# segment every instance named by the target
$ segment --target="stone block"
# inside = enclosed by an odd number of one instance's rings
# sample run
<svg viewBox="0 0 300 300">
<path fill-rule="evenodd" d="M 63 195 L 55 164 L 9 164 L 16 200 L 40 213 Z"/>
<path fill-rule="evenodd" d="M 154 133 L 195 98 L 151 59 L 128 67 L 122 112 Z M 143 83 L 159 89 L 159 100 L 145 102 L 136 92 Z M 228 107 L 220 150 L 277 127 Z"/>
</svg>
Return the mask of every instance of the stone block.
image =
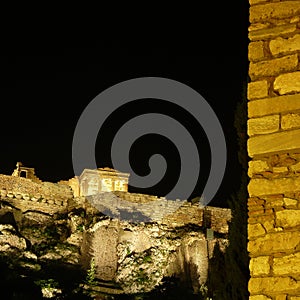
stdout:
<svg viewBox="0 0 300 300">
<path fill-rule="evenodd" d="M 269 85 L 267 81 L 265 80 L 260 81 L 250 82 L 248 85 L 247 96 L 249 100 L 250 100 L 269 97 L 268 96 L 268 91 Z"/>
<path fill-rule="evenodd" d="M 286 167 L 273 167 L 273 172 L 276 173 L 283 173 L 288 172 L 288 168 Z"/>
<path fill-rule="evenodd" d="M 300 172 L 300 162 L 299 162 L 295 164 L 290 166 L 290 169 L 294 172 Z"/>
<path fill-rule="evenodd" d="M 296 34 L 295 36 L 288 38 L 285 39 L 281 37 L 277 37 L 276 39 L 270 41 L 269 47 L 272 54 L 275 55 L 281 54 L 298 51 L 300 50 L 300 34 Z M 250 47 L 249 50 L 250 52 Z M 255 54 L 254 50 L 253 51 Z"/>
<path fill-rule="evenodd" d="M 254 157 L 256 155 L 279 152 L 280 151 L 296 150 L 300 149 L 300 128 L 295 130 L 287 131 L 274 133 L 272 134 L 255 136 L 248 139 L 248 153 L 250 157 Z"/>
<path fill-rule="evenodd" d="M 281 119 L 281 128 L 285 130 L 300 127 L 300 114 L 295 113 L 291 113 L 289 114 L 283 115 Z"/>
<path fill-rule="evenodd" d="M 288 55 L 280 58 L 276 58 L 271 60 L 262 61 L 254 63 L 255 62 L 250 62 L 249 67 L 249 74 L 251 78 L 251 79 L 255 80 L 256 78 L 270 76 L 274 76 L 278 75 L 282 73 L 293 71 L 297 69 L 298 62 L 298 58 L 297 54 L 292 54 L 294 55 Z"/>
<path fill-rule="evenodd" d="M 251 296 L 250 295 L 249 300 L 272 300 L 272 299 L 264 295 L 256 295 L 255 296 Z"/>
<path fill-rule="evenodd" d="M 285 228 L 299 226 L 300 224 L 300 210 L 295 210 L 287 209 L 285 210 L 276 212 L 276 226 L 282 227 Z"/>
<path fill-rule="evenodd" d="M 268 232 L 274 231 L 274 226 L 275 228 L 274 224 L 274 220 L 268 220 L 263 222 L 263 226 L 266 230 Z"/>
<path fill-rule="evenodd" d="M 264 44 L 262 41 L 258 41 L 256 42 L 251 42 L 248 47 L 248 57 L 250 61 L 258 61 L 264 58 Z"/>
<path fill-rule="evenodd" d="M 290 232 L 284 232 L 280 232 L 272 233 L 267 233 L 264 237 L 259 237 L 254 240 L 250 240 L 248 244 L 248 251 L 250 252 L 250 256 L 263 255 L 267 255 L 275 253 L 281 251 L 283 252 L 293 250 L 299 245 L 300 241 L 300 235 L 298 231 Z"/>
<path fill-rule="evenodd" d="M 250 239 L 255 237 L 262 236 L 266 234 L 266 232 L 262 225 L 258 223 L 259 224 L 248 224 L 248 238 Z"/>
<path fill-rule="evenodd" d="M 283 198 L 284 204 L 287 208 L 291 208 L 289 207 L 293 208 L 297 207 L 298 201 L 294 199 L 288 198 Z"/>
<path fill-rule="evenodd" d="M 295 192 L 300 190 L 300 177 L 292 177 L 288 178 L 279 178 L 271 180 L 266 179 L 262 178 L 256 179 L 251 179 L 248 185 L 248 190 L 250 197 L 258 196 L 269 195 L 280 193 L 282 194 L 290 192 Z"/>
<path fill-rule="evenodd" d="M 257 118 L 248 119 L 247 126 L 248 135 L 251 136 L 259 134 L 264 134 L 273 133 L 279 130 L 279 115 L 272 115 L 263 117 Z"/>
<path fill-rule="evenodd" d="M 296 252 L 298 253 L 287 255 L 282 257 L 274 258 L 273 261 L 273 274 L 276 275 L 290 275 L 297 274 L 299 273 L 300 259 L 300 252 Z"/>
<path fill-rule="evenodd" d="M 276 295 L 275 300 L 286 300 L 287 298 L 288 297 L 284 294 L 280 294 L 282 295 Z"/>
<path fill-rule="evenodd" d="M 285 1 L 283 2 L 278 2 L 252 6 L 250 8 L 250 21 L 251 23 L 260 22 L 265 20 L 274 18 L 281 19 L 299 14 L 300 12 L 300 1 Z"/>
<path fill-rule="evenodd" d="M 300 94 L 297 94 L 293 95 L 288 95 L 275 97 L 252 101 L 248 102 L 248 114 L 249 118 L 258 117 L 266 115 L 270 115 L 272 114 L 288 112 L 300 109 Z"/>
<path fill-rule="evenodd" d="M 250 263 L 250 271 L 252 275 L 253 276 L 268 275 L 270 271 L 270 269 L 269 256 L 259 256 L 261 257 L 251 258 Z"/>
<path fill-rule="evenodd" d="M 249 33 L 249 39 L 252 41 L 263 40 L 276 37 L 280 35 L 290 34 L 296 31 L 297 29 L 296 24 L 286 24 L 288 25 L 283 25 L 270 28 L 262 28 L 255 30 L 251 30 Z M 265 25 L 263 22 L 262 25 Z M 253 26 L 254 25 L 250 26 L 253 27 Z"/>
<path fill-rule="evenodd" d="M 251 160 L 253 161 L 249 161 L 248 166 L 249 166 L 248 171 L 248 176 L 251 177 L 254 175 L 252 174 L 258 174 L 263 172 L 266 171 L 270 170 L 270 167 L 269 167 L 267 162 L 266 161 L 258 160 Z"/>
<path fill-rule="evenodd" d="M 249 0 L 250 5 L 255 5 L 256 4 L 268 2 L 268 0 Z"/>
<path fill-rule="evenodd" d="M 297 291 L 300 287 L 300 281 L 295 280 L 294 278 L 288 277 L 265 277 L 263 278 L 251 278 L 248 285 L 250 294 L 251 293 L 262 293 L 260 294 L 269 293 L 282 293 L 297 292 Z"/>
<path fill-rule="evenodd" d="M 279 92 L 280 95 L 282 95 L 290 93 L 300 92 L 300 71 L 296 72 L 279 75 L 275 80 L 274 83 L 274 90 Z"/>
</svg>

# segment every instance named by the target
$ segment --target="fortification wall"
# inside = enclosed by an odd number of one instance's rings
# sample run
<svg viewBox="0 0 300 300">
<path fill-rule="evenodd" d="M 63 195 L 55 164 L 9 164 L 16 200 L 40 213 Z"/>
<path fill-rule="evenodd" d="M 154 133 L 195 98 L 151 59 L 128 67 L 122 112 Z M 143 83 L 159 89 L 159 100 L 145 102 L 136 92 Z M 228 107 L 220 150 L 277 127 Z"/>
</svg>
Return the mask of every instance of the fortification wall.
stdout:
<svg viewBox="0 0 300 300">
<path fill-rule="evenodd" d="M 251 179 L 248 186 L 249 196 L 248 205 L 249 211 L 248 230 L 251 278 L 249 282 L 250 299 L 300 299 L 300 158 L 300 66 L 299 62 L 300 48 L 300 1 L 280 1 L 250 0 L 250 21 L 249 36 L 250 40 L 249 49 L 249 73 L 251 80 L 248 86 L 248 153 L 251 158 L 248 175 Z"/>
<path fill-rule="evenodd" d="M 68 201 L 74 197 L 71 190 L 68 186 L 47 182 L 38 183 L 26 178 L 3 175 L 0 175 L 0 199 L 10 203 L 23 211 L 30 210 L 37 210 L 49 213 L 55 213 L 66 209 L 68 205 Z"/>
<path fill-rule="evenodd" d="M 137 218 L 146 222 L 160 222 L 171 227 L 183 226 L 189 224 L 193 224 L 210 228 L 219 233 L 228 233 L 229 228 L 229 223 L 231 219 L 231 210 L 227 209 L 212 207 L 200 207 L 199 204 L 192 204 L 184 200 L 167 200 L 166 198 L 149 195 L 124 192 L 116 192 L 112 193 L 108 192 L 103 192 L 92 196 L 87 196 L 86 198 L 91 205 L 111 217 L 118 218 L 126 217 L 125 213 L 129 212 L 128 218 L 137 213 L 142 213 Z M 82 206 L 82 198 L 80 202 Z"/>
</svg>

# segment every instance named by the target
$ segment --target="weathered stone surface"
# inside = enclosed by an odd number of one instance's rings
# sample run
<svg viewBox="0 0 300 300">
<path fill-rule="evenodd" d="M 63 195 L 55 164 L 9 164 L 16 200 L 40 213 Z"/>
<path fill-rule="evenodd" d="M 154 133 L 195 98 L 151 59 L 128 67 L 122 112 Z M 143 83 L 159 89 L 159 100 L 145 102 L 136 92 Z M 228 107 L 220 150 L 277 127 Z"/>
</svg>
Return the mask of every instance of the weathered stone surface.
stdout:
<svg viewBox="0 0 300 300">
<path fill-rule="evenodd" d="M 273 172 L 276 173 L 281 173 L 288 172 L 288 168 L 286 167 L 273 167 Z"/>
<path fill-rule="evenodd" d="M 287 299 L 287 295 L 286 294 L 282 294 L 280 295 L 276 295 L 275 300 L 286 300 Z"/>
<path fill-rule="evenodd" d="M 265 80 L 263 80 L 261 81 L 250 82 L 248 85 L 248 89 L 247 91 L 248 99 L 250 100 L 269 97 L 268 96 L 269 83 Z"/>
<path fill-rule="evenodd" d="M 291 95 L 281 96 L 259 100 L 252 101 L 248 102 L 248 114 L 249 118 L 257 117 L 284 112 L 288 112 L 300 109 L 300 94 L 294 94 L 296 95 Z"/>
<path fill-rule="evenodd" d="M 292 71 L 297 69 L 298 62 L 298 58 L 297 54 L 293 54 L 295 55 L 289 55 L 279 58 L 253 63 L 255 62 L 250 62 L 249 69 L 249 74 L 252 79 L 259 78 L 257 77 L 274 76 L 279 75 L 280 73 Z"/>
<path fill-rule="evenodd" d="M 285 2 L 270 3 L 259 5 L 251 6 L 250 9 L 250 22 L 253 23 L 262 21 L 267 19 L 276 18 L 284 18 L 295 15 L 299 13 L 300 13 L 300 1 L 283 1 Z"/>
<path fill-rule="evenodd" d="M 251 278 L 248 285 L 250 293 L 276 293 L 281 292 L 279 293 L 298 291 L 296 290 L 300 288 L 300 281 L 298 281 L 290 277 L 267 277 L 263 278 Z"/>
<path fill-rule="evenodd" d="M 249 33 L 249 38 L 251 41 L 262 40 L 263 40 L 276 37 L 280 35 L 290 34 L 291 33 L 295 32 L 297 28 L 296 25 L 297 24 L 289 24 L 287 25 L 283 25 L 270 28 L 265 28 L 257 30 L 251 31 Z"/>
<path fill-rule="evenodd" d="M 256 237 L 261 236 L 266 234 L 266 232 L 262 225 L 258 223 L 259 224 L 248 224 L 248 238 L 250 239 Z"/>
<path fill-rule="evenodd" d="M 272 300 L 272 299 L 264 295 L 256 295 L 255 296 L 251 296 L 250 295 L 249 300 Z"/>
<path fill-rule="evenodd" d="M 290 169 L 294 172 L 299 172 L 300 170 L 300 162 L 299 162 L 295 164 L 290 166 Z"/>
<path fill-rule="evenodd" d="M 280 75 L 275 79 L 274 84 L 274 90 L 278 91 L 280 94 L 281 95 L 282 95 L 294 92 L 300 92 L 300 73 L 299 71 L 297 72 L 289 73 Z"/>
<path fill-rule="evenodd" d="M 291 295 L 290 300 L 300 300 L 300 295 L 299 297 L 297 296 L 292 296 Z"/>
<path fill-rule="evenodd" d="M 248 176 L 251 177 L 255 174 L 270 170 L 270 168 L 267 163 L 266 161 L 258 160 L 251 160 L 253 161 L 249 161 L 248 166 L 249 166 L 248 171 Z"/>
<path fill-rule="evenodd" d="M 249 1 L 250 5 L 253 5 L 266 2 L 269 0 L 251 0 Z"/>
<path fill-rule="evenodd" d="M 249 184 L 248 186 L 248 190 L 250 197 L 255 196 L 266 195 L 270 195 L 280 193 L 292 192 L 299 191 L 300 189 L 300 177 L 293 177 L 289 178 L 280 178 L 271 180 L 260 178 L 262 179 L 251 179 Z"/>
<path fill-rule="evenodd" d="M 288 38 L 285 39 L 281 37 L 279 37 L 271 41 L 269 45 L 271 53 L 274 55 L 278 55 L 279 54 L 292 52 L 300 50 L 300 34 L 296 34 L 295 36 Z M 259 53 L 258 50 L 253 49 L 253 53 Z M 250 47 L 249 50 L 250 52 Z"/>
<path fill-rule="evenodd" d="M 248 141 L 248 153 L 250 157 L 257 155 L 276 152 L 300 149 L 300 130 L 299 129 L 295 130 L 273 133 L 273 134 L 250 137 Z"/>
<path fill-rule="evenodd" d="M 279 130 L 279 115 L 270 115 L 272 116 L 267 116 L 259 118 L 253 118 L 249 120 L 248 121 L 248 125 L 247 127 L 248 131 L 248 135 L 251 136 L 258 134 L 266 134 L 275 132 Z"/>
<path fill-rule="evenodd" d="M 269 256 L 259 256 L 261 257 L 252 258 L 250 261 L 250 271 L 252 274 L 252 276 L 256 276 L 265 275 L 269 274 L 270 271 Z"/>
<path fill-rule="evenodd" d="M 292 207 L 296 207 L 298 202 L 297 200 L 289 198 L 283 198 L 284 204 L 287 208 Z"/>
<path fill-rule="evenodd" d="M 296 231 L 294 232 L 285 232 L 267 233 L 264 237 L 259 237 L 254 240 L 250 240 L 248 244 L 248 250 L 251 256 L 261 255 L 266 255 L 278 252 L 279 251 L 286 251 L 293 250 L 299 245 L 300 241 L 300 233 Z"/>
<path fill-rule="evenodd" d="M 257 61 L 263 59 L 265 55 L 264 54 L 264 44 L 262 41 L 258 41 L 256 42 L 251 42 L 248 47 L 248 57 L 250 61 Z"/>
<path fill-rule="evenodd" d="M 284 228 L 298 226 L 300 225 L 300 210 L 292 210 L 288 209 L 290 210 L 285 210 L 276 212 L 276 225 Z"/>
<path fill-rule="evenodd" d="M 278 258 L 274 258 L 273 263 L 273 271 L 274 275 L 288 275 L 297 274 L 300 272 L 299 268 L 300 264 L 300 252 L 297 252 L 297 253 Z"/>
<path fill-rule="evenodd" d="M 281 128 L 286 130 L 287 129 L 292 129 L 298 127 L 300 127 L 300 114 L 296 113 L 289 113 L 291 114 L 284 115 L 282 116 L 281 121 Z"/>
</svg>

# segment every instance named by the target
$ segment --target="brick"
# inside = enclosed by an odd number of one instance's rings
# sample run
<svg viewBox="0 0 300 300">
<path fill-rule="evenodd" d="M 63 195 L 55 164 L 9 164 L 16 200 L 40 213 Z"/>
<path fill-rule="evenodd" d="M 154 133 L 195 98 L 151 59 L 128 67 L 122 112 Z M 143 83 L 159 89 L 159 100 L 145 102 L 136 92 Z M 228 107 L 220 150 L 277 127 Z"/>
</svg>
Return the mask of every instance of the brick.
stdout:
<svg viewBox="0 0 300 300">
<path fill-rule="evenodd" d="M 255 80 L 256 78 L 270 76 L 275 76 L 280 74 L 281 73 L 286 72 L 293 71 L 297 69 L 298 62 L 298 58 L 297 54 L 292 54 L 294 55 L 288 55 L 280 58 L 276 58 L 271 60 L 264 61 L 253 63 L 255 62 L 250 62 L 249 69 L 249 74 L 252 80 Z"/>
<path fill-rule="evenodd" d="M 279 75 L 275 80 L 274 83 L 274 90 L 279 92 L 280 95 L 282 95 L 294 92 L 300 92 L 300 71 L 296 72 Z"/>
<path fill-rule="evenodd" d="M 248 84 L 247 95 L 249 100 L 250 100 L 269 97 L 268 96 L 269 83 L 265 80 L 260 81 L 251 82 Z"/>
<path fill-rule="evenodd" d="M 251 238 L 261 236 L 266 234 L 266 232 L 262 225 L 260 224 L 248 224 L 248 237 Z"/>
<path fill-rule="evenodd" d="M 248 47 L 248 57 L 250 61 L 257 61 L 262 59 L 265 57 L 264 52 L 264 44 L 262 41 L 258 41 L 256 42 L 251 42 Z"/>
<path fill-rule="evenodd" d="M 249 300 L 272 300 L 272 299 L 264 295 L 256 295 L 255 296 L 251 296 L 250 295 Z"/>
<path fill-rule="evenodd" d="M 288 275 L 297 274 L 300 272 L 299 268 L 300 264 L 300 251 L 296 253 L 292 254 L 281 257 L 275 258 L 273 260 L 273 271 L 274 275 Z"/>
<path fill-rule="evenodd" d="M 271 28 L 263 28 L 258 30 L 254 30 L 249 32 L 249 38 L 251 41 L 264 40 L 277 37 L 277 36 L 282 35 L 290 34 L 296 31 L 297 29 L 296 24 L 287 24 L 289 25 L 284 25 L 278 26 Z M 255 24 L 251 26 L 252 27 L 254 27 Z M 264 24 L 265 23 L 261 24 L 264 25 Z"/>
<path fill-rule="evenodd" d="M 249 166 L 248 171 L 248 176 L 251 177 L 254 175 L 252 174 L 258 174 L 263 172 L 266 171 L 270 170 L 270 167 L 269 167 L 267 162 L 266 161 L 258 160 L 251 160 L 253 161 L 249 161 L 248 166 Z"/>
<path fill-rule="evenodd" d="M 266 277 L 264 278 L 251 278 L 248 285 L 250 293 L 262 293 L 260 294 L 269 293 L 282 293 L 297 292 L 297 291 L 300 287 L 300 281 L 298 281 L 290 277 L 277 277 L 269 278 L 271 277 Z"/>
<path fill-rule="evenodd" d="M 252 276 L 268 275 L 270 271 L 269 256 L 259 256 L 261 257 L 251 258 L 249 267 L 252 274 Z"/>
<path fill-rule="evenodd" d="M 299 226 L 300 224 L 300 210 L 295 210 L 287 209 L 285 210 L 276 212 L 276 226 L 282 227 L 285 228 Z"/>
<path fill-rule="evenodd" d="M 248 242 L 248 251 L 250 252 L 250 256 L 264 255 L 268 255 L 273 254 L 280 251 L 290 251 L 295 249 L 300 243 L 300 233 L 297 231 L 289 232 L 285 232 L 281 231 L 283 232 L 267 233 L 265 236 L 257 238 Z"/>
<path fill-rule="evenodd" d="M 285 1 L 283 2 L 271 3 L 259 5 L 251 6 L 250 9 L 250 22 L 253 23 L 273 18 L 285 18 L 290 16 L 297 15 L 300 11 L 300 1 Z"/>
<path fill-rule="evenodd" d="M 296 34 L 295 36 L 288 38 L 277 37 L 276 39 L 270 41 L 269 47 L 272 54 L 275 55 L 287 53 L 291 52 L 298 51 L 300 50 L 300 34 Z M 250 47 L 249 50 L 250 52 Z"/>
<path fill-rule="evenodd" d="M 283 194 L 289 192 L 295 192 L 300 190 L 300 177 L 291 177 L 287 178 L 279 178 L 271 180 L 260 178 L 262 179 L 251 179 L 248 185 L 248 190 L 250 197 L 255 196 L 269 195 L 277 193 L 281 193 Z"/>
<path fill-rule="evenodd" d="M 281 128 L 285 130 L 300 127 L 300 114 L 294 113 L 290 113 L 292 114 L 283 115 L 281 119 Z"/>
<path fill-rule="evenodd" d="M 286 131 L 265 135 L 261 135 L 248 138 L 248 153 L 250 157 L 257 155 L 265 154 L 270 153 L 282 151 L 295 150 L 300 149 L 300 128 L 295 130 Z"/>
<path fill-rule="evenodd" d="M 290 166 L 290 169 L 294 172 L 300 172 L 300 162 L 299 162 L 295 164 Z"/>
<path fill-rule="evenodd" d="M 266 134 L 275 132 L 279 130 L 279 115 L 270 115 L 272 116 L 267 116 L 259 118 L 253 118 L 249 120 L 247 124 L 248 135 L 251 136 L 258 134 Z"/>
<path fill-rule="evenodd" d="M 252 101 L 248 102 L 248 114 L 249 118 L 256 117 L 273 114 L 280 113 L 288 112 L 300 109 L 300 94 L 297 94 L 293 95 L 289 95 L 281 96 L 259 100 Z"/>
</svg>

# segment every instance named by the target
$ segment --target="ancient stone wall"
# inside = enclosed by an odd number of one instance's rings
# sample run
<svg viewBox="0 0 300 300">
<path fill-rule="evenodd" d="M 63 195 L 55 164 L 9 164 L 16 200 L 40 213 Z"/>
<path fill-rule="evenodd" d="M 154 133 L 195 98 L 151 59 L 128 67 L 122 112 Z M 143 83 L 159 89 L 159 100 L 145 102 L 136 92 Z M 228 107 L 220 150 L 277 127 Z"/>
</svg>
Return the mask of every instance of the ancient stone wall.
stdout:
<svg viewBox="0 0 300 300">
<path fill-rule="evenodd" d="M 300 146 L 300 66 L 299 62 L 300 48 L 300 1 L 282 1 L 250 0 L 249 57 L 249 74 L 251 81 L 248 86 L 248 153 L 251 158 L 248 174 L 251 179 L 248 188 L 249 195 L 248 206 L 249 215 L 248 224 L 248 250 L 251 258 L 250 263 L 251 278 L 248 285 L 251 300 L 284 299 L 295 300 L 300 298 Z"/>
<path fill-rule="evenodd" d="M 69 200 L 73 198 L 73 196 L 71 188 L 65 185 L 56 184 L 48 182 L 37 183 L 27 178 L 3 175 L 0 175 L 0 199 L 9 203 L 23 211 L 32 210 L 36 210 L 52 214 L 58 212 L 67 210 Z"/>
</svg>

